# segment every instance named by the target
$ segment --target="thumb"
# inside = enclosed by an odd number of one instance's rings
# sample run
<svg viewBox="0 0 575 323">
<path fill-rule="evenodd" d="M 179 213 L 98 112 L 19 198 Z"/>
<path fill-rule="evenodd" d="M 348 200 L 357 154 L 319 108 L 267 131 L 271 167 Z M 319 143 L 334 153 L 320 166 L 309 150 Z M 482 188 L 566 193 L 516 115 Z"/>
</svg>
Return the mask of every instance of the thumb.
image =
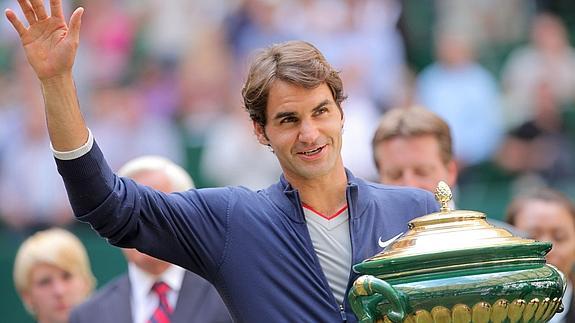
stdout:
<svg viewBox="0 0 575 323">
<path fill-rule="evenodd" d="M 81 23 L 81 19 L 84 12 L 84 8 L 80 7 L 73 12 L 73 13 L 70 19 L 69 28 L 69 34 L 77 43 L 79 40 Z"/>
</svg>

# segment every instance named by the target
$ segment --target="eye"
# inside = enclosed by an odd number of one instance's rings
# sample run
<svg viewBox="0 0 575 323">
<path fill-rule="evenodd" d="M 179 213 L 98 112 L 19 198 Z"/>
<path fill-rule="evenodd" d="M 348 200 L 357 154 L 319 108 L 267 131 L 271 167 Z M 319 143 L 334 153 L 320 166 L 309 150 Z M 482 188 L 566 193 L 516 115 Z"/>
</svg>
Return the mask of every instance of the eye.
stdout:
<svg viewBox="0 0 575 323">
<path fill-rule="evenodd" d="M 401 178 L 402 176 L 402 172 L 397 170 L 393 170 L 395 171 L 390 171 L 386 172 L 386 176 L 391 180 L 397 180 Z"/>
<path fill-rule="evenodd" d="M 63 271 L 61 276 L 62 276 L 63 281 L 64 280 L 69 280 L 73 277 L 72 273 L 67 271 Z"/>
<path fill-rule="evenodd" d="M 327 106 L 324 106 L 320 107 L 314 111 L 314 115 L 319 115 L 329 112 L 329 108 Z"/>
<path fill-rule="evenodd" d="M 419 169 L 415 171 L 416 174 L 421 177 L 427 177 L 429 174 L 430 173 L 426 170 L 422 169 Z"/>
<path fill-rule="evenodd" d="M 48 276 L 44 276 L 46 277 L 43 277 L 37 281 L 38 286 L 46 286 L 50 285 L 52 281 L 52 277 Z"/>
<path fill-rule="evenodd" d="M 280 124 L 289 123 L 297 122 L 297 118 L 292 116 L 287 116 L 289 117 L 285 117 L 280 120 Z"/>
<path fill-rule="evenodd" d="M 553 233 L 551 238 L 554 242 L 559 243 L 561 243 L 567 240 L 568 240 L 568 236 L 565 232 L 557 231 Z"/>
</svg>

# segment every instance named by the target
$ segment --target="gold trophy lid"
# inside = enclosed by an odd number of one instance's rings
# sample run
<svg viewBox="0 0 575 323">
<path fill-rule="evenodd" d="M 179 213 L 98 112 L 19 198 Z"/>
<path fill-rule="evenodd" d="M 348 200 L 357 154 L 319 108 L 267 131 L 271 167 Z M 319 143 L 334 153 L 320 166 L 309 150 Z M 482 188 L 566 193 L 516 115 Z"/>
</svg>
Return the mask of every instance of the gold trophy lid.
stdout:
<svg viewBox="0 0 575 323">
<path fill-rule="evenodd" d="M 392 242 L 380 253 L 365 261 L 385 260 L 417 255 L 434 254 L 469 250 L 470 251 L 485 248 L 503 246 L 527 245 L 537 242 L 533 240 L 515 236 L 505 229 L 494 226 L 486 221 L 486 215 L 480 212 L 465 210 L 451 210 L 449 205 L 453 196 L 449 187 L 445 182 L 439 182 L 435 192 L 435 198 L 440 204 L 440 211 L 413 219 L 408 225 L 409 230 Z"/>
</svg>

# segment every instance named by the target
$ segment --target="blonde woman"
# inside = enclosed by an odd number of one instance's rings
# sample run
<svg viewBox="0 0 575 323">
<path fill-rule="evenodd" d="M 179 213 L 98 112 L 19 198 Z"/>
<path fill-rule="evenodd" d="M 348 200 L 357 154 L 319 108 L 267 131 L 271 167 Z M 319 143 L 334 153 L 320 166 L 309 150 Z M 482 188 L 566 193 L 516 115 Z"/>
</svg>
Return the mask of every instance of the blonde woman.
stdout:
<svg viewBox="0 0 575 323">
<path fill-rule="evenodd" d="M 82 302 L 91 292 L 95 284 L 95 280 L 90 268 L 89 260 L 84 246 L 78 238 L 68 231 L 58 228 L 54 228 L 38 232 L 24 241 L 17 253 L 14 266 L 13 276 L 16 289 L 26 308 L 36 319 L 40 323 L 67 323 L 72 308 Z"/>
</svg>

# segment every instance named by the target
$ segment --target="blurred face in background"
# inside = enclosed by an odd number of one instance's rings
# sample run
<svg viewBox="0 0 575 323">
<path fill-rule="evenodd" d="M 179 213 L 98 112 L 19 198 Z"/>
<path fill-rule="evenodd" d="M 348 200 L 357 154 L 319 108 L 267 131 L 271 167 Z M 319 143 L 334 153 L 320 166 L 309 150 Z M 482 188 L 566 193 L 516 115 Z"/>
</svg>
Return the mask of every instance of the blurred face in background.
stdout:
<svg viewBox="0 0 575 323">
<path fill-rule="evenodd" d="M 575 220 L 573 215 L 562 205 L 556 202 L 532 199 L 525 202 L 515 216 L 514 220 L 514 224 L 518 229 L 528 233 L 531 238 L 541 241 L 550 241 L 553 245 L 552 249 L 546 257 L 547 262 L 555 266 L 568 276 L 570 274 L 575 263 Z"/>
<path fill-rule="evenodd" d="M 420 135 L 422 136 L 396 137 L 380 142 L 375 148 L 375 157 L 378 161 L 379 169 L 379 179 L 381 183 L 392 185 L 417 187 L 430 191 L 434 191 L 439 181 L 444 181 L 451 187 L 455 186 L 456 176 L 456 166 L 454 161 L 450 161 L 446 164 L 442 159 L 438 140 L 433 135 Z"/>
<path fill-rule="evenodd" d="M 81 303 L 88 296 L 90 289 L 90 283 L 78 274 L 67 271 L 53 265 L 41 263 L 33 268 L 30 273 L 30 281 L 28 289 L 22 292 L 22 297 L 27 306 L 35 315 L 39 323 L 66 323 L 73 307 Z"/>
</svg>

